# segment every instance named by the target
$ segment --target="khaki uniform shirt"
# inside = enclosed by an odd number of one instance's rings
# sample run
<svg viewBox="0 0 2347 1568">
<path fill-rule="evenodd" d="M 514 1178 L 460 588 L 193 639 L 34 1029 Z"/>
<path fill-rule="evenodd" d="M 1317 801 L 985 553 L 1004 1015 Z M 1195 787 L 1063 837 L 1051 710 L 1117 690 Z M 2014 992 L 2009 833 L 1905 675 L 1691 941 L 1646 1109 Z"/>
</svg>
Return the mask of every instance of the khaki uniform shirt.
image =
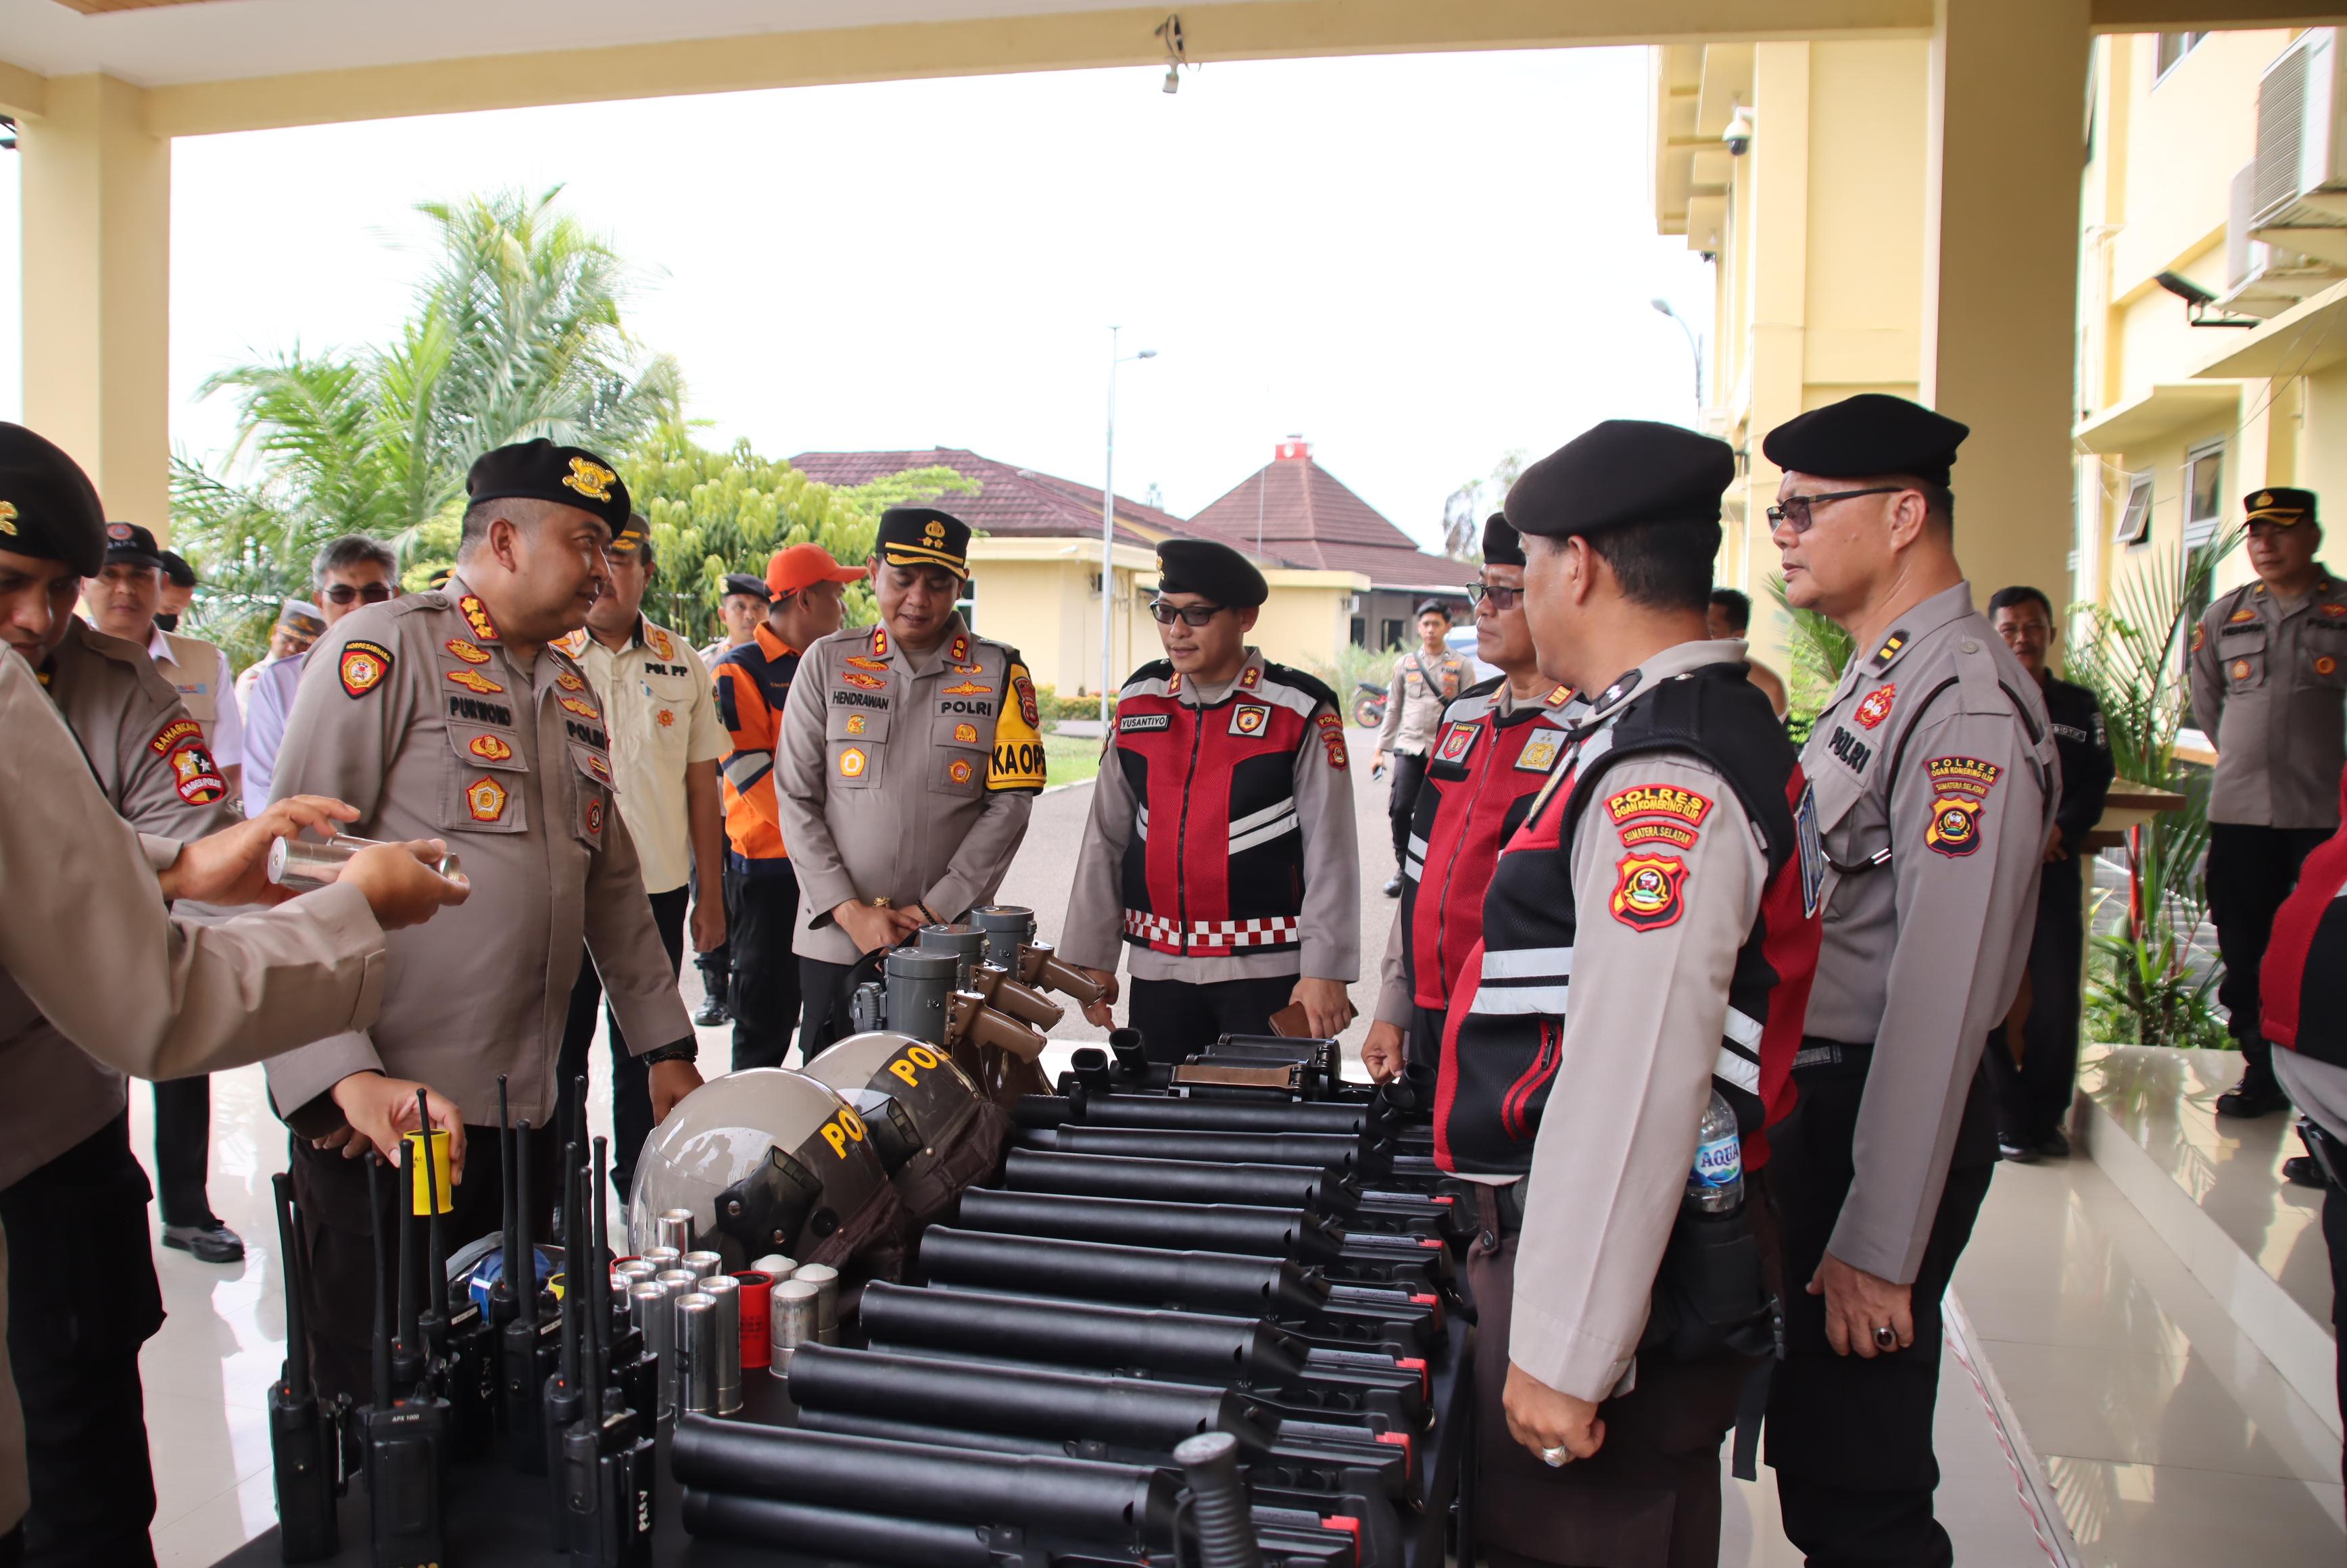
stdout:
<svg viewBox="0 0 2347 1568">
<path fill-rule="evenodd" d="M 726 750 L 727 735 L 717 718 L 709 670 L 678 635 L 641 618 L 628 646 L 615 654 L 583 628 L 556 644 L 585 672 L 604 709 L 620 810 L 641 861 L 646 891 L 661 894 L 684 886 L 692 873 L 685 774 L 692 764 L 714 763 Z"/>
<path fill-rule="evenodd" d="M 1911 1282 L 1920 1266 L 1985 1037 L 2010 1008 L 2026 962 L 2043 854 L 2059 795 L 2059 767 L 2039 689 L 1972 605 L 1970 584 L 1961 583 L 1911 608 L 1879 648 L 1854 655 L 1803 753 L 1827 864 L 1823 939 L 1805 1029 L 1810 1037 L 1874 1047 L 1854 1139 L 1854 1175 L 1829 1247 L 1838 1259 L 1894 1283 Z"/>
<path fill-rule="evenodd" d="M 234 824 L 226 785 L 208 752 L 203 733 L 168 682 L 137 645 L 99 632 L 76 617 L 38 675 L 70 730 L 109 805 L 138 831 L 177 842 L 190 841 Z M 0 1082 L 42 1085 L 42 1093 L 0 1093 L 0 1189 L 5 1189 L 87 1138 L 125 1108 L 123 1075 L 82 1051 L 37 1011 L 0 1008 Z"/>
<path fill-rule="evenodd" d="M 584 940 L 631 1050 L 639 1055 L 693 1038 L 654 921 L 630 835 L 614 804 L 605 713 L 587 679 L 559 649 L 548 645 L 526 671 L 499 639 L 488 610 L 457 576 L 444 589 L 365 607 L 337 621 L 313 649 L 288 721 L 272 786 L 275 798 L 307 793 L 341 798 L 361 813 L 348 832 L 387 841 L 441 836 L 459 856 L 473 890 L 466 904 L 392 936 L 384 1014 L 371 1032 L 344 1032 L 271 1059 L 268 1074 L 274 1105 L 289 1118 L 352 1072 L 374 1070 L 421 1081 L 451 1097 L 478 1124 L 495 1116 L 497 1076 L 508 1074 L 511 1113 L 543 1125 L 557 1102 L 556 1061 Z"/>
<path fill-rule="evenodd" d="M 2209 804 L 2210 821 L 2287 828 L 2332 828 L 2338 823 L 2339 777 L 2347 753 L 2347 586 L 2325 573 L 2304 600 L 2288 606 L 2261 582 L 2251 582 L 2218 598 L 2192 630 L 2188 664 L 2193 718 L 2219 753 Z"/>
<path fill-rule="evenodd" d="M 0 886 L 19 906 L 17 917 L 0 920 L 0 1039 L 22 1036 L 37 1018 L 114 1070 L 162 1079 L 239 1065 L 291 1043 L 374 1021 L 384 978 L 384 935 L 357 890 L 332 886 L 278 907 L 201 928 L 168 914 L 155 878 L 178 857 L 179 843 L 138 834 L 100 791 L 81 749 L 23 658 L 0 651 Z M 22 1420 L 11 1378 L 0 1374 L 0 1533 L 20 1522 L 27 1505 Z M 11 1104 L 46 1103 L 52 1084 L 14 1061 L 0 1057 L 0 1096 Z M 0 1237 L 0 1346 L 5 1346 L 5 1240 Z"/>
<path fill-rule="evenodd" d="M 1576 920 L 1566 1009 L 1553 1082 L 1573 1087 L 1549 1094 L 1535 1139 L 1516 1266 L 1508 1358 L 1550 1387 L 1592 1400 L 1603 1399 L 1626 1374 L 1645 1327 L 1655 1278 L 1686 1188 L 1727 1021 L 1729 988 L 1739 949 L 1751 934 L 1768 878 L 1768 859 L 1734 791 L 1715 769 L 1686 753 L 1659 752 L 1624 763 L 1603 776 L 1607 792 L 1645 784 L 1693 792 L 1715 803 L 1696 843 L 1682 851 L 1684 916 L 1666 926 L 1642 931 L 1606 913 L 1621 883 L 1622 844 L 1595 810 L 1583 815 L 1571 856 Z M 1709 664 L 1743 662 L 1743 643 L 1727 640 L 1683 643 L 1649 658 L 1624 695 L 1582 718 L 1585 747 L 1603 735 L 1605 720 L 1672 677 Z M 1578 753 L 1569 749 L 1556 774 L 1570 774 Z"/>
<path fill-rule="evenodd" d="M 1378 750 L 1396 754 L 1423 756 L 1431 749 L 1445 707 L 1472 683 L 1471 669 L 1464 657 L 1450 653 L 1430 657 L 1420 649 L 1399 656 L 1393 667 L 1385 717 L 1377 740 Z"/>
<path fill-rule="evenodd" d="M 860 955 L 853 939 L 837 927 L 831 912 L 843 902 L 887 900 L 900 909 L 919 903 L 946 922 L 992 898 L 1022 838 L 1046 772 L 1032 682 L 1016 649 L 971 634 L 957 613 L 938 647 L 923 655 L 910 655 L 880 627 L 846 630 L 817 641 L 803 655 L 783 713 L 774 772 L 782 833 L 801 891 L 802 921 L 793 950 L 819 961 L 851 963 Z"/>
<path fill-rule="evenodd" d="M 1225 955 L 1177 955 L 1123 942 L 1122 860 L 1136 822 L 1137 802 L 1123 769 L 1107 753 L 1098 775 L 1058 954 L 1067 962 L 1113 973 L 1122 951 L 1133 978 L 1204 984 L 1234 979 L 1298 975 L 1352 983 L 1359 965 L 1359 866 L 1350 773 L 1317 742 L 1317 731 L 1308 725 L 1292 767 L 1294 803 L 1304 843 L 1304 899 L 1299 917 L 1300 948 L 1278 952 L 1236 952 Z M 1249 668 L 1260 669 L 1266 661 L 1252 645 L 1234 680 L 1210 688 L 1184 678 L 1177 700 L 1193 707 L 1211 706 L 1227 697 Z"/>
<path fill-rule="evenodd" d="M 213 643 L 155 628 L 147 650 L 156 667 L 176 691 L 190 716 L 198 722 L 216 760 L 224 767 L 241 766 L 243 761 L 242 708 L 233 698 L 233 678 L 225 651 Z"/>
</svg>

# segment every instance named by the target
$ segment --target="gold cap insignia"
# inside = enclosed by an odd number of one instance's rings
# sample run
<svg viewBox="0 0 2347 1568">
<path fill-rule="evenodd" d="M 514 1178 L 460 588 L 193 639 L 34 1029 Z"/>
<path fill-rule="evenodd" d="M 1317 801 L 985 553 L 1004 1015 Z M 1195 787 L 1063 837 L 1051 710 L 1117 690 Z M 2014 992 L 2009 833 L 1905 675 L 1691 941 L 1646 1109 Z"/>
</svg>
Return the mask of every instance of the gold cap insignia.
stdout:
<svg viewBox="0 0 2347 1568">
<path fill-rule="evenodd" d="M 2253 507 L 2260 508 L 2270 507 L 2274 503 L 2270 492 L 2261 492 L 2254 498 Z"/>
<path fill-rule="evenodd" d="M 934 545 L 941 544 L 947 535 L 943 523 L 933 518 L 925 525 L 925 536 L 928 542 Z"/>
<path fill-rule="evenodd" d="M 15 536 L 18 532 L 15 520 L 18 515 L 17 508 L 11 503 L 0 500 L 0 534 Z"/>
<path fill-rule="evenodd" d="M 618 479 L 614 472 L 587 458 L 575 456 L 569 460 L 571 472 L 561 480 L 561 484 L 597 502 L 608 502 L 611 497 L 610 487 Z"/>
</svg>

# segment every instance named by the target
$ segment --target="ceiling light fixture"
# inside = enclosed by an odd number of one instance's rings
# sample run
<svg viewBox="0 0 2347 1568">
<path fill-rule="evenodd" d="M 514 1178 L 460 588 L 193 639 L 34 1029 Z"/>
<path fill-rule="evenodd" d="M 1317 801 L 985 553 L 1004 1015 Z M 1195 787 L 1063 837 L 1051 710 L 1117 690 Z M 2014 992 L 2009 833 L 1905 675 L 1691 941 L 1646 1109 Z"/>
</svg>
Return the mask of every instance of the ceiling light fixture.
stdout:
<svg viewBox="0 0 2347 1568">
<path fill-rule="evenodd" d="M 1153 33 L 1164 45 L 1168 60 L 1166 76 L 1161 91 L 1168 95 L 1177 94 L 1180 87 L 1180 69 L 1188 63 L 1183 29 L 1178 14 L 1169 14 Z"/>
</svg>

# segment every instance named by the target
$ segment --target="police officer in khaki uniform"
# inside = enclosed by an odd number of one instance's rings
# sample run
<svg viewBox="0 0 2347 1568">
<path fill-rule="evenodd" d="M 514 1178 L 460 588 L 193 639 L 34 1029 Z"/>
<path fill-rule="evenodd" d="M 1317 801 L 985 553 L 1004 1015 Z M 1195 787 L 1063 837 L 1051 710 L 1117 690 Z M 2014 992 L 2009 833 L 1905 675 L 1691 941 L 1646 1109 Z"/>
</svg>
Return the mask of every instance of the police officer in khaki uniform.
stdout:
<svg viewBox="0 0 2347 1568">
<path fill-rule="evenodd" d="M 102 566 L 104 520 L 88 481 L 63 452 L 19 425 L 0 424 L 0 886 L 39 906 L 31 917 L 0 922 L 0 1214 L 33 1258 L 76 1262 L 13 1276 L 7 1343 L 34 1416 L 30 1467 L 14 1380 L 0 1374 L 0 1560 L 132 1564 L 151 1560 L 145 1535 L 154 1505 L 138 1374 L 138 1346 L 160 1318 L 144 1221 L 145 1179 L 128 1151 L 121 1071 L 151 1077 L 234 1065 L 288 1042 L 371 1021 L 381 986 L 383 927 L 413 921 L 461 893 L 397 848 L 368 851 L 338 885 L 280 912 L 199 927 L 166 912 L 169 898 L 246 904 L 270 892 L 261 870 L 273 838 L 353 815 L 339 804 L 304 799 L 191 844 L 136 832 L 122 810 L 157 815 L 187 794 L 191 815 L 217 808 L 227 792 L 176 700 L 136 648 L 95 635 L 70 615 L 80 582 Z M 89 725 L 80 740 L 62 722 L 60 704 Z"/>
<path fill-rule="evenodd" d="M 2026 964 L 2040 868 L 2058 796 L 2058 763 L 2038 687 L 1976 610 L 1954 554 L 1950 469 L 1967 427 L 1902 399 L 1870 393 L 1801 415 L 1768 434 L 1763 451 L 1784 473 L 1769 520 L 1793 606 L 1826 613 L 1853 634 L 1856 651 L 1804 750 L 1827 866 L 1825 928 L 1789 1119 L 1771 1135 L 1770 1191 L 1785 1232 L 1788 1358 L 1778 1366 L 1767 1419 L 1786 1532 L 1815 1562 L 1950 1563 L 1952 1549 L 1931 1506 L 1939 1474 L 1932 1445 L 1943 1294 L 1997 1161 L 1993 1117 L 1980 1060 L 1990 1031 L 2006 1016 Z"/>
<path fill-rule="evenodd" d="M 1387 897 L 1398 897 L 1401 894 L 1409 826 L 1426 775 L 1429 756 L 1446 707 L 1471 683 L 1471 667 L 1466 659 L 1450 651 L 1445 641 L 1452 626 L 1449 609 L 1439 600 L 1429 600 L 1419 605 L 1416 620 L 1421 646 L 1397 657 L 1392 668 L 1386 712 L 1370 761 L 1373 776 L 1391 756 L 1393 772 L 1388 808 L 1397 869 L 1382 889 Z"/>
<path fill-rule="evenodd" d="M 896 945 L 928 921 L 950 921 L 993 897 L 1024 835 L 1033 799 L 1047 781 L 1033 682 L 1017 649 L 971 633 L 955 605 L 969 573 L 969 527 L 941 510 L 907 506 L 883 514 L 869 569 L 881 622 L 821 638 L 805 651 L 789 688 L 774 768 L 781 831 L 800 889 L 802 923 L 796 937 L 805 1009 L 798 1044 L 806 1060 L 835 1040 L 845 1020 L 844 978 L 861 955 Z"/>
<path fill-rule="evenodd" d="M 2216 1101 L 2219 1114 L 2254 1118 L 2289 1104 L 2271 1071 L 2270 1046 L 2260 1030 L 2259 972 L 2275 913 L 2295 883 L 2300 865 L 2338 825 L 2338 781 L 2347 756 L 2347 585 L 2332 577 L 2316 559 L 2322 539 L 2312 492 L 2276 487 L 2244 497 L 2248 536 L 2244 546 L 2256 579 L 2216 599 L 2192 630 L 2188 665 L 2194 720 L 2219 753 L 2209 812 L 2206 894 L 2224 966 L 2218 993 L 2246 1064 L 2239 1084 Z"/>
<path fill-rule="evenodd" d="M 392 941 L 384 1014 L 372 1031 L 336 1034 L 269 1061 L 271 1097 L 295 1133 L 292 1170 L 312 1245 L 313 1358 L 324 1393 L 354 1392 L 366 1386 L 373 1269 L 363 1152 L 370 1144 L 389 1155 L 417 1118 L 416 1090 L 429 1086 L 434 1123 L 456 1131 L 452 1157 L 463 1177 L 448 1231 L 452 1248 L 498 1227 L 501 1193 L 496 1159 L 465 1163 L 467 1137 L 495 1138 L 497 1077 L 508 1078 L 512 1115 L 545 1127 L 557 1107 L 556 1063 L 584 940 L 632 1051 L 648 1061 L 652 1121 L 698 1084 L 693 1035 L 640 876 L 638 855 L 615 804 L 605 711 L 586 676 L 554 643 L 580 626 L 609 574 L 604 548 L 630 514 L 625 487 L 594 454 L 538 440 L 490 452 L 473 465 L 456 572 L 444 589 L 363 608 L 336 622 L 313 651 L 291 714 L 272 786 L 280 797 L 300 791 L 331 793 L 359 809 L 353 832 L 370 837 L 446 836 L 477 890 L 461 916 Z M 557 1138 L 534 1141 L 541 1160 L 559 1156 Z M 532 1182 L 536 1194 L 554 1194 L 550 1177 Z"/>
<path fill-rule="evenodd" d="M 1768 1124 L 1784 1115 L 1819 937 L 1816 859 L 1798 824 L 1808 794 L 1800 766 L 1765 697 L 1748 682 L 1743 643 L 1706 638 L 1705 612 L 1723 493 L 1737 469 L 1727 444 L 1674 426 L 1612 419 L 1529 467 L 1508 494 L 1506 518 L 1523 533 L 1525 613 L 1542 671 L 1594 695 L 1489 876 L 1481 934 L 1459 975 L 1445 1020 L 1434 1147 L 1443 1167 L 1481 1184 L 1481 1231 L 1468 1261 L 1480 1316 L 1477 1529 L 1491 1568 L 1707 1568 L 1718 1560 L 1720 1445 L 1748 1376 L 1770 1348 L 1767 1278 L 1758 1262 L 1690 1298 L 1738 1302 L 1695 1332 L 1663 1266 L 1672 1237 L 1751 1227 L 1768 1160 Z M 1715 1098 L 1734 1112 L 1734 1129 L 1702 1130 Z"/>
</svg>

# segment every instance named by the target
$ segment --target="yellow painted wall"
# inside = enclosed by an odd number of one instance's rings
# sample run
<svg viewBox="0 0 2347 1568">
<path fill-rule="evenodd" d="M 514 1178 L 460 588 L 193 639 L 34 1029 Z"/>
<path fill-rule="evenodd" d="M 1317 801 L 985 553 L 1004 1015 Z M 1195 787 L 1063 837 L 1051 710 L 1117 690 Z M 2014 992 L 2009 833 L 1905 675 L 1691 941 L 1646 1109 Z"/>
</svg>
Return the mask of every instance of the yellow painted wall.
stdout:
<svg viewBox="0 0 2347 1568">
<path fill-rule="evenodd" d="M 1350 601 L 1354 593 L 1368 590 L 1368 579 L 1343 573 L 1272 572 L 1270 596 L 1261 610 L 1251 640 L 1271 660 L 1311 671 L 1331 667 L 1340 650 L 1349 642 Z"/>
<path fill-rule="evenodd" d="M 1925 84 L 1927 47 L 1915 42 L 1840 42 L 1809 46 L 1808 258 L 1803 369 L 1803 407 L 1816 407 L 1859 390 L 1901 390 L 1911 397 L 1919 371 L 1922 302 L 1924 119 L 1918 107 Z"/>
</svg>

